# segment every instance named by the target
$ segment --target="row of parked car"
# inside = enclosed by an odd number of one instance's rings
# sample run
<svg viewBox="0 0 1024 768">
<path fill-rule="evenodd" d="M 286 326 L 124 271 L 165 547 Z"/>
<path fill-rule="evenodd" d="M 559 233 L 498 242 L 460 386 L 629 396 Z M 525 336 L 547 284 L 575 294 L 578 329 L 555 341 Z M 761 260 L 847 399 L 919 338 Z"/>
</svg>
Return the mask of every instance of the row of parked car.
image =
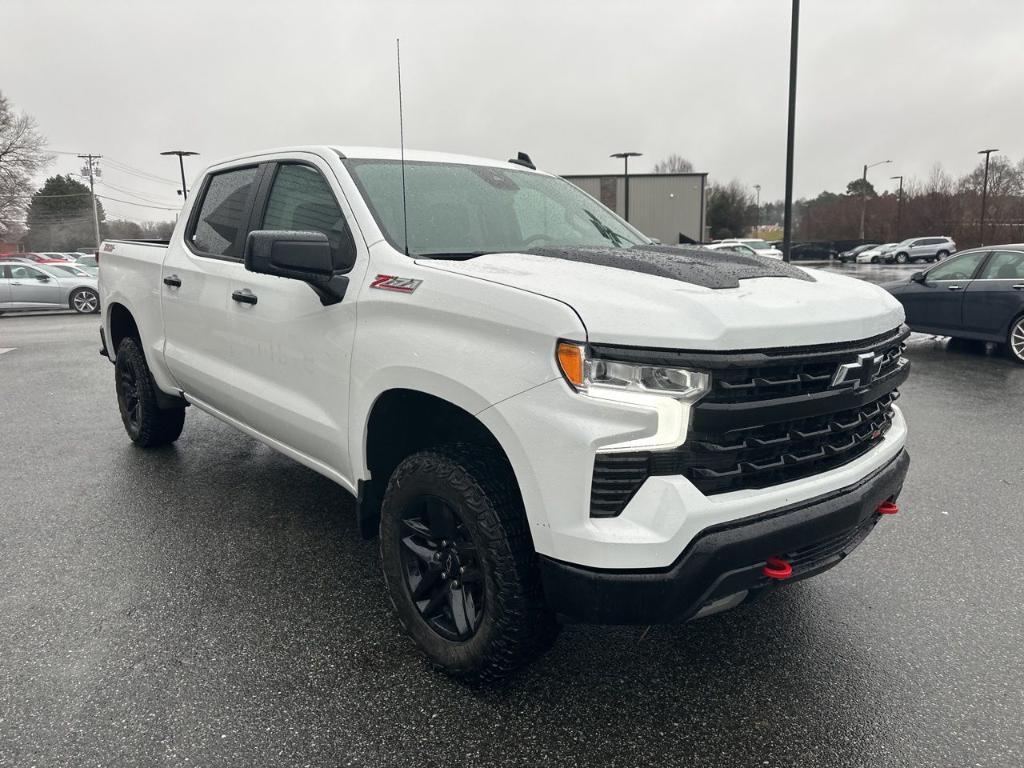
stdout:
<svg viewBox="0 0 1024 768">
<path fill-rule="evenodd" d="M 909 238 L 897 243 L 866 243 L 840 253 L 837 258 L 841 263 L 892 263 L 903 264 L 921 261 L 932 262 L 941 260 L 956 252 L 956 243 L 949 236 Z"/>
<path fill-rule="evenodd" d="M 84 314 L 99 312 L 98 267 L 96 255 L 77 252 L 35 252 L 0 255 L 0 315 L 9 312 L 60 309 L 71 309 Z"/>
</svg>

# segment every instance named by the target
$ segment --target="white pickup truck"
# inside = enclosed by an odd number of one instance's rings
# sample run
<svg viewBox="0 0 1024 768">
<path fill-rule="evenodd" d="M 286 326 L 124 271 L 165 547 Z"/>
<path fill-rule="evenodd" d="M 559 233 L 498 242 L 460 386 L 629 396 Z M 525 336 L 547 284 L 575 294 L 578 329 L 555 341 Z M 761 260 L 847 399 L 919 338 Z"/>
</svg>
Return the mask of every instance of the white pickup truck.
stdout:
<svg viewBox="0 0 1024 768">
<path fill-rule="evenodd" d="M 509 674 L 551 643 L 561 620 L 630 624 L 686 621 L 751 601 L 780 585 L 821 572 L 845 557 L 895 505 L 908 467 L 905 421 L 894 402 L 908 373 L 902 306 L 883 290 L 856 280 L 753 256 L 657 245 L 567 181 L 536 170 L 526 154 L 505 162 L 443 154 L 394 150 L 316 146 L 268 151 L 219 162 L 205 170 L 168 243 L 106 241 L 99 256 L 103 354 L 114 364 L 117 400 L 129 438 L 145 449 L 177 440 L 188 404 L 252 436 L 355 493 L 362 534 L 379 535 L 382 571 L 399 620 L 432 663 L 459 677 L 490 680 Z"/>
</svg>

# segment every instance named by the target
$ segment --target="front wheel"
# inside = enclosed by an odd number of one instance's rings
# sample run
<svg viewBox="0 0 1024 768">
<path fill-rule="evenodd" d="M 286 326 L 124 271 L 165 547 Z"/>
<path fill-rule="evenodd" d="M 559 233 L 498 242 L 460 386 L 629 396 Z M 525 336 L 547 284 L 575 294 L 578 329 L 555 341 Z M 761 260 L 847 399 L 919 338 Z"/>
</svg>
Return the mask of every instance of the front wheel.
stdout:
<svg viewBox="0 0 1024 768">
<path fill-rule="evenodd" d="M 909 259 L 908 254 L 902 252 L 896 254 L 895 259 L 896 263 L 900 264 L 904 264 L 908 263 Z"/>
<path fill-rule="evenodd" d="M 153 448 L 173 443 L 180 435 L 183 429 L 185 413 L 184 407 L 161 409 L 158 404 L 155 386 L 142 350 L 135 338 L 129 337 L 121 341 L 117 350 L 115 365 L 115 385 L 120 413 L 127 434 L 134 443 L 143 448 Z"/>
<path fill-rule="evenodd" d="M 544 650 L 557 633 L 557 623 L 543 602 L 538 568 L 518 490 L 504 461 L 494 452 L 478 446 L 456 444 L 413 454 L 402 461 L 393 473 L 383 500 L 380 527 L 381 564 L 389 595 L 400 623 L 432 664 L 455 676 L 472 681 L 493 682 L 507 677 Z"/>
<path fill-rule="evenodd" d="M 1024 314 L 1015 320 L 1011 325 L 1008 334 L 1006 347 L 1008 356 L 1017 363 L 1024 364 Z"/>
<path fill-rule="evenodd" d="M 871 257 L 871 263 L 874 264 L 878 264 L 880 259 L 876 256 L 872 256 L 874 257 Z"/>
<path fill-rule="evenodd" d="M 91 314 L 99 312 L 99 297 L 96 291 L 88 288 L 82 288 L 74 291 L 69 298 L 69 307 L 79 313 L 84 314 Z"/>
</svg>

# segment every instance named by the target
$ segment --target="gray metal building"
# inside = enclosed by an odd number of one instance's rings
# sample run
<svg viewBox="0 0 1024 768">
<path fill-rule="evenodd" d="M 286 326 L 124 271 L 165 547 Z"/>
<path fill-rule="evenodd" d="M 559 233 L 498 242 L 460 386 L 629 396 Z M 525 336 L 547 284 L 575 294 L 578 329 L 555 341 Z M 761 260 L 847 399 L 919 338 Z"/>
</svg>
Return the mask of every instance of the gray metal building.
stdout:
<svg viewBox="0 0 1024 768">
<path fill-rule="evenodd" d="M 694 241 L 704 242 L 707 173 L 682 173 L 678 174 L 630 174 L 630 223 L 645 234 L 666 244 Z M 623 175 L 571 175 L 564 177 L 620 215 L 625 217 L 625 188 Z"/>
</svg>

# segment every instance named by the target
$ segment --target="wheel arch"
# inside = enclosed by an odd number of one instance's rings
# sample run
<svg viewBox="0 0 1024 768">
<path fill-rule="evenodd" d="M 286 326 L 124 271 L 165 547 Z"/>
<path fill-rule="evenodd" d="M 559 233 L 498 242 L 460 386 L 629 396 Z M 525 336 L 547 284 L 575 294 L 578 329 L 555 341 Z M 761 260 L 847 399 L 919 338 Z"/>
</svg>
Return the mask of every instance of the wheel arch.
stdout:
<svg viewBox="0 0 1024 768">
<path fill-rule="evenodd" d="M 412 388 L 392 388 L 379 393 L 366 415 L 362 439 L 362 456 L 369 479 L 358 481 L 358 511 L 360 530 L 365 539 L 376 536 L 383 495 L 392 472 L 405 457 L 430 447 L 455 442 L 476 444 L 494 450 L 512 479 L 521 501 L 522 493 L 513 466 L 503 446 L 493 432 L 469 410 L 438 395 Z"/>
<path fill-rule="evenodd" d="M 116 355 L 116 350 L 124 338 L 132 337 L 138 340 L 141 347 L 141 337 L 136 320 L 130 310 L 123 303 L 113 301 L 107 309 L 106 314 L 110 346 L 109 350 L 112 358 Z"/>
</svg>

